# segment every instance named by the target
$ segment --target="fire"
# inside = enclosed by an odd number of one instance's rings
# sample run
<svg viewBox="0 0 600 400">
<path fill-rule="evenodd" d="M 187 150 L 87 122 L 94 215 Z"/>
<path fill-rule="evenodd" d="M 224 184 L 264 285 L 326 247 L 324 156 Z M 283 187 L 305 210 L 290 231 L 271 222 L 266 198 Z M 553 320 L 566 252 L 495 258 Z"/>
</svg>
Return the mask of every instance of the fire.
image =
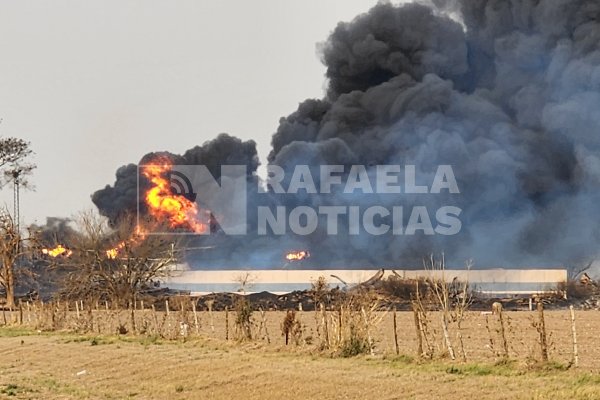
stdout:
<svg viewBox="0 0 600 400">
<path fill-rule="evenodd" d="M 142 173 L 152 185 L 145 195 L 145 202 L 149 212 L 157 221 L 165 221 L 173 228 L 182 228 L 190 230 L 197 233 L 203 233 L 207 231 L 208 227 L 208 223 L 201 222 L 199 218 L 199 210 L 197 204 L 184 196 L 179 194 L 173 193 L 169 180 L 165 177 L 172 167 L 172 163 L 167 157 L 159 157 L 150 164 L 142 166 Z M 147 235 L 146 229 L 137 224 L 135 231 L 130 238 L 122 241 L 112 248 L 105 250 L 106 257 L 110 259 L 116 259 L 124 248 L 128 245 L 139 243 L 145 239 Z"/>
<path fill-rule="evenodd" d="M 125 243 L 126 242 L 121 242 L 116 247 L 105 251 L 106 255 L 109 259 L 116 259 L 119 253 L 119 249 L 120 250 L 124 247 Z"/>
<path fill-rule="evenodd" d="M 288 252 L 285 256 L 286 260 L 291 261 L 298 261 L 306 259 L 310 257 L 310 253 L 307 251 L 291 251 L 293 252 Z"/>
<path fill-rule="evenodd" d="M 58 244 L 57 246 L 51 249 L 45 248 L 41 250 L 43 254 L 48 255 L 55 258 L 55 257 L 62 256 L 67 257 L 71 256 L 73 252 L 62 245 Z"/>
<path fill-rule="evenodd" d="M 112 259 L 116 259 L 119 254 L 120 250 L 121 250 L 129 243 L 134 243 L 132 244 L 138 243 L 146 238 L 147 234 L 145 230 L 139 225 L 136 225 L 135 231 L 131 237 L 126 241 L 121 241 L 114 247 L 105 251 L 107 258 Z"/>
<path fill-rule="evenodd" d="M 143 166 L 143 174 L 153 185 L 147 192 L 145 198 L 150 214 L 158 220 L 166 220 L 172 228 L 185 228 L 197 233 L 201 233 L 206 232 L 208 228 L 207 224 L 199 221 L 199 211 L 196 203 L 179 194 L 172 193 L 170 182 L 165 178 L 165 174 L 171 170 L 172 165 L 171 161 L 164 157 L 160 157 L 156 163 Z"/>
</svg>

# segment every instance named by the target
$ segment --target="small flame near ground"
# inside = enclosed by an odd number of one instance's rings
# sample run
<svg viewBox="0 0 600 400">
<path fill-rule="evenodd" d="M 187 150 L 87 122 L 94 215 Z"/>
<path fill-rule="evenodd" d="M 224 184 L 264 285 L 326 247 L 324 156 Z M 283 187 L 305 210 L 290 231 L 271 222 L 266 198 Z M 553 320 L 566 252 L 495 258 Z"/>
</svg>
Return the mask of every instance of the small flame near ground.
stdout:
<svg viewBox="0 0 600 400">
<path fill-rule="evenodd" d="M 145 195 L 144 199 L 151 216 L 158 221 L 167 223 L 172 228 L 179 228 L 198 233 L 205 233 L 209 228 L 209 224 L 201 222 L 199 218 L 200 211 L 196 203 L 179 194 L 173 193 L 170 182 L 166 177 L 168 172 L 172 170 L 172 161 L 165 157 L 159 157 L 152 162 L 142 167 L 142 173 L 152 185 Z M 106 257 L 110 259 L 116 259 L 121 251 L 128 245 L 134 245 L 144 240 L 148 233 L 145 227 L 138 224 L 130 238 L 120 242 L 112 248 L 105 250 Z M 53 257 L 63 256 L 67 257 L 71 256 L 73 252 L 60 244 L 52 249 L 42 249 L 42 253 Z"/>
<path fill-rule="evenodd" d="M 68 257 L 72 255 L 72 251 L 61 244 L 59 244 L 55 247 L 50 249 L 51 248 L 44 248 L 41 250 L 43 255 L 47 255 L 54 258 L 61 256 Z"/>
<path fill-rule="evenodd" d="M 147 231 L 142 227 L 138 224 L 136 227 L 134 232 L 130 238 L 124 241 L 119 242 L 116 246 L 112 248 L 105 251 L 106 256 L 110 259 L 116 259 L 118 256 L 120 251 L 127 245 L 135 244 L 140 242 L 145 239 L 147 235 Z"/>
<path fill-rule="evenodd" d="M 288 252 L 285 256 L 286 260 L 291 261 L 300 261 L 306 259 L 310 257 L 310 253 L 308 251 L 304 250 L 302 251 L 294 251 Z"/>
</svg>

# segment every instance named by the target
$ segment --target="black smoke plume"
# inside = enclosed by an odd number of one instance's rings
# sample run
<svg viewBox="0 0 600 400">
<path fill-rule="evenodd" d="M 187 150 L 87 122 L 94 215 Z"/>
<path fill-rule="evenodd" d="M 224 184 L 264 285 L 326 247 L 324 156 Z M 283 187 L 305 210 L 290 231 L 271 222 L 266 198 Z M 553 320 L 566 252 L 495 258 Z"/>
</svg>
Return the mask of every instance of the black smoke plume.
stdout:
<svg viewBox="0 0 600 400">
<path fill-rule="evenodd" d="M 376 198 L 365 196 L 271 196 L 268 200 L 276 204 L 297 205 L 426 205 L 433 208 L 449 204 L 461 207 L 462 232 L 452 237 L 419 235 L 411 236 L 326 235 L 321 229 L 306 237 L 222 239 L 222 263 L 278 263 L 274 254 L 287 246 L 306 247 L 312 254 L 311 262 L 318 266 L 364 267 L 377 266 L 418 267 L 420 258 L 427 253 L 444 251 L 455 262 L 474 257 L 477 266 L 559 265 L 597 257 L 600 234 L 600 5 L 597 0 L 461 0 L 434 0 L 426 4 L 391 5 L 380 4 L 350 22 L 338 24 L 320 50 L 328 84 L 325 98 L 305 100 L 291 115 L 282 119 L 273 139 L 268 161 L 290 172 L 296 164 L 416 165 L 418 177 L 429 182 L 439 164 L 452 164 L 461 193 L 455 197 L 395 195 Z M 115 184 L 95 193 L 92 199 L 103 214 L 112 219 L 135 207 L 135 165 L 119 168 Z M 244 162 L 257 165 L 253 146 L 222 135 L 213 142 L 183 155 L 184 161 L 221 164 Z M 256 196 L 256 204 L 266 201 Z M 220 151 L 207 151 L 210 146 Z"/>
<path fill-rule="evenodd" d="M 40 225 L 34 224 L 28 227 L 34 234 L 40 246 L 52 248 L 59 244 L 68 247 L 75 243 L 79 234 L 77 230 L 73 228 L 73 221 L 67 218 L 51 217 L 46 217 L 46 225 Z"/>
<path fill-rule="evenodd" d="M 147 154 L 140 159 L 139 166 L 150 162 L 158 156 L 165 156 L 172 160 L 173 164 L 186 165 L 205 165 L 215 179 L 219 179 L 221 175 L 220 165 L 245 165 L 250 177 L 254 176 L 259 165 L 255 141 L 244 141 L 226 134 L 220 134 L 217 138 L 188 150 L 182 156 L 168 152 L 156 152 Z M 136 215 L 139 205 L 141 213 L 145 211 L 144 201 L 138 195 L 138 177 L 140 187 L 139 193 L 143 193 L 149 184 L 142 175 L 138 176 L 138 165 L 133 163 L 119 168 L 116 173 L 116 180 L 113 186 L 108 185 L 104 188 L 95 192 L 92 196 L 92 202 L 98 207 L 100 214 L 107 217 L 112 224 L 127 215 Z"/>
</svg>

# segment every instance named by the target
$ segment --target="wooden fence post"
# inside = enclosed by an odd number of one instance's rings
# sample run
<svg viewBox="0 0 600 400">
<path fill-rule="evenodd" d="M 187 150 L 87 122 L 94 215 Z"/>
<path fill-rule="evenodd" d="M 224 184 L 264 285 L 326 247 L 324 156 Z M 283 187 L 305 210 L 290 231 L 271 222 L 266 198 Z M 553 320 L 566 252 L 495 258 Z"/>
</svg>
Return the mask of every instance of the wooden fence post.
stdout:
<svg viewBox="0 0 600 400">
<path fill-rule="evenodd" d="M 574 309 L 573 305 L 570 305 L 569 310 L 570 308 L 571 322 L 572 337 L 573 353 L 573 365 L 577 368 L 579 364 L 578 351 L 577 342 L 577 338 L 575 322 L 575 316 Z"/>
<path fill-rule="evenodd" d="M 229 307 L 227 306 L 225 306 L 225 336 L 226 340 L 229 340 Z"/>
<path fill-rule="evenodd" d="M 540 338 L 540 346 L 542 361 L 547 363 L 548 359 L 548 355 L 547 338 L 545 325 L 544 310 L 543 304 L 541 300 L 537 304 L 538 316 L 539 314 L 538 330 Z"/>
<path fill-rule="evenodd" d="M 500 303 L 500 307 L 497 309 L 498 317 L 500 324 L 500 331 L 502 339 L 503 348 L 504 354 L 504 358 L 508 358 L 509 357 L 509 353 L 508 342 L 506 336 L 505 326 L 504 319 L 503 308 L 501 304 Z"/>
<path fill-rule="evenodd" d="M 419 310 L 416 302 L 412 302 L 412 306 L 414 318 L 415 327 L 417 339 L 417 353 L 418 357 L 422 357 L 423 355 L 423 340 L 421 328 L 421 323 Z"/>
<path fill-rule="evenodd" d="M 196 301 L 194 300 L 192 300 L 192 307 L 194 318 L 196 334 L 199 335 L 199 323 L 197 313 L 196 305 Z"/>
<path fill-rule="evenodd" d="M 211 330 L 214 334 L 215 329 L 214 328 L 214 321 L 213 316 L 212 309 L 214 302 L 214 300 L 209 300 L 206 302 L 208 309 L 210 322 Z"/>
<path fill-rule="evenodd" d="M 151 309 L 152 307 L 152 311 L 155 328 L 155 334 L 159 335 L 160 337 L 161 333 L 159 331 L 158 316 L 157 318 L 156 310 L 154 304 L 152 304 Z"/>
<path fill-rule="evenodd" d="M 397 308 L 398 307 L 394 306 L 393 313 L 393 329 L 394 337 L 395 351 L 396 355 L 399 355 L 399 348 L 397 332 Z"/>
</svg>

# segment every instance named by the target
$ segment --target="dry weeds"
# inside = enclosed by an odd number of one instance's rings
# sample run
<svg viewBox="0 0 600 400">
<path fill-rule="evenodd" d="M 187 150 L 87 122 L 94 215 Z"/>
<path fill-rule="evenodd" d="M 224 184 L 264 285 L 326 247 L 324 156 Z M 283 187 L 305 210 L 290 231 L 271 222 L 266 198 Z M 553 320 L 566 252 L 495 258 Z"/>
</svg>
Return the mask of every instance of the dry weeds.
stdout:
<svg viewBox="0 0 600 400">
<path fill-rule="evenodd" d="M 315 398 L 387 399 L 398 398 L 432 399 L 442 397 L 449 399 L 476 396 L 481 399 L 524 398 L 542 399 L 561 398 L 600 399 L 600 351 L 597 345 L 600 326 L 600 312 L 577 312 L 579 359 L 580 369 L 564 370 L 572 358 L 570 310 L 545 312 L 545 324 L 551 338 L 548 348 L 550 363 L 541 366 L 535 361 L 539 356 L 538 332 L 530 325 L 534 312 L 506 312 L 509 361 L 489 349 L 489 338 L 484 315 L 469 311 L 465 316 L 462 327 L 468 363 L 445 359 L 418 360 L 413 312 L 398 312 L 397 317 L 398 344 L 400 356 L 396 356 L 392 313 L 387 314 L 371 334 L 374 342 L 374 356 L 361 356 L 351 359 L 327 358 L 316 352 L 316 344 L 303 339 L 298 346 L 285 346 L 285 337 L 276 335 L 270 341 L 258 339 L 250 342 L 225 341 L 225 312 L 213 312 L 214 332 L 208 322 L 210 318 L 208 311 L 198 312 L 200 339 L 193 328 L 189 338 L 177 340 L 178 319 L 194 320 L 183 312 L 155 313 L 148 310 L 135 314 L 141 317 L 140 324 L 147 319 L 150 331 L 157 320 L 159 325 L 172 327 L 174 336 L 140 335 L 103 336 L 99 334 L 49 333 L 16 327 L 0 328 L 0 385 L 0 398 L 33 399 L 96 399 L 119 398 L 154 399 L 228 399 L 242 394 L 246 399 Z M 108 315 L 127 324 L 127 312 L 120 316 L 110 311 L 92 311 L 94 329 L 113 326 L 116 322 L 107 320 Z M 266 312 L 259 322 L 271 332 L 280 332 L 285 312 Z M 297 312 L 296 317 L 302 321 L 303 337 L 308 338 L 315 334 L 313 312 Z M 56 323 L 78 318 L 73 311 L 67 315 L 53 313 L 49 309 L 46 317 L 50 323 L 53 314 Z M 438 346 L 444 346 L 438 331 Z M 26 311 L 22 320 L 29 321 Z"/>
</svg>

